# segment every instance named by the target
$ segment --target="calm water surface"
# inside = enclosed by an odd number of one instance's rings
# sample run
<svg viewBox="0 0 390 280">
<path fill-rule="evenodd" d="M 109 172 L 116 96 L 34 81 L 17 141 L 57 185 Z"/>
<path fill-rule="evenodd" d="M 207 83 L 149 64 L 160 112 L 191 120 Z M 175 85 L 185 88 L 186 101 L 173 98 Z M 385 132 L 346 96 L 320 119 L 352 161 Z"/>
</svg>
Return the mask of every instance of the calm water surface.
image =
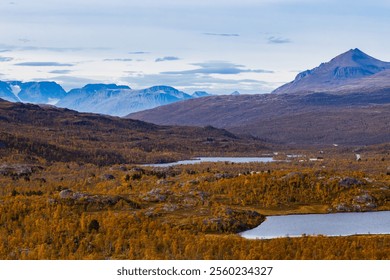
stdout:
<svg viewBox="0 0 390 280">
<path fill-rule="evenodd" d="M 304 234 L 309 235 L 344 236 L 360 234 L 390 234 L 390 211 L 382 211 L 378 212 L 341 213 L 329 214 L 292 215 L 280 216 L 273 216 L 267 217 L 266 221 L 256 228 L 244 232 L 240 234 L 243 238 L 253 239 L 257 238 L 262 239 L 267 239 L 279 237 L 297 237 Z"/>
<path fill-rule="evenodd" d="M 240 163 L 261 162 L 270 162 L 274 161 L 272 157 L 199 157 L 199 158 L 188 160 L 179 161 L 170 163 L 156 164 L 147 164 L 144 166 L 161 167 L 167 167 L 184 164 L 197 164 L 203 162 L 229 162 Z"/>
</svg>

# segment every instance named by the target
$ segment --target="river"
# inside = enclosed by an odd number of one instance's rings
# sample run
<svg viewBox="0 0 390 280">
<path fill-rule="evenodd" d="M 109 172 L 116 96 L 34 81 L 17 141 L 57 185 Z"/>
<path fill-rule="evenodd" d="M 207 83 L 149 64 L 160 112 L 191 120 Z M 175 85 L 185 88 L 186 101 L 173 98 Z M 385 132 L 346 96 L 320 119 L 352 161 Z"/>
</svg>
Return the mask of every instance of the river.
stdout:
<svg viewBox="0 0 390 280">
<path fill-rule="evenodd" d="M 143 166 L 160 167 L 168 167 L 177 165 L 194 164 L 198 164 L 204 162 L 224 162 L 241 163 L 262 162 L 270 162 L 274 161 L 272 157 L 200 157 L 195 159 L 179 161 L 175 162 L 158 164 L 147 164 Z"/>
</svg>

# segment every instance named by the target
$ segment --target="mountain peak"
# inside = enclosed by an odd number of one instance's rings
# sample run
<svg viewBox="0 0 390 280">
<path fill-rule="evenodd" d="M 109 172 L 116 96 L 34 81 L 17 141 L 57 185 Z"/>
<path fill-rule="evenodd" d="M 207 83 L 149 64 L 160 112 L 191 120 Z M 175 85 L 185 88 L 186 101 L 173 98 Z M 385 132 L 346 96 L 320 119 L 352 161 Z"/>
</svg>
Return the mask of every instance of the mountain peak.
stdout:
<svg viewBox="0 0 390 280">
<path fill-rule="evenodd" d="M 212 95 L 205 91 L 195 91 L 192 95 L 192 97 L 198 98 L 203 97 L 210 96 Z"/>
<path fill-rule="evenodd" d="M 82 90 L 84 90 L 88 92 L 92 91 L 109 90 L 126 89 L 132 89 L 129 87 L 124 85 L 108 84 L 99 83 L 97 84 L 88 84 L 83 87 Z"/>
<path fill-rule="evenodd" d="M 368 55 L 357 48 L 353 49 L 351 49 L 348 51 L 339 55 L 332 59 L 329 63 L 337 64 L 338 67 L 357 66 L 367 66 L 371 65 L 381 67 L 385 62 L 379 60 L 375 58 Z"/>
<path fill-rule="evenodd" d="M 304 71 L 300 73 L 296 76 L 295 80 L 276 89 L 273 93 L 305 93 L 336 90 L 337 87 L 343 86 L 355 80 L 371 76 L 385 70 L 390 69 L 390 62 L 384 62 L 368 55 L 359 49 L 355 48 L 348 51 L 337 56 L 326 63 L 322 63 L 316 68 Z"/>
</svg>

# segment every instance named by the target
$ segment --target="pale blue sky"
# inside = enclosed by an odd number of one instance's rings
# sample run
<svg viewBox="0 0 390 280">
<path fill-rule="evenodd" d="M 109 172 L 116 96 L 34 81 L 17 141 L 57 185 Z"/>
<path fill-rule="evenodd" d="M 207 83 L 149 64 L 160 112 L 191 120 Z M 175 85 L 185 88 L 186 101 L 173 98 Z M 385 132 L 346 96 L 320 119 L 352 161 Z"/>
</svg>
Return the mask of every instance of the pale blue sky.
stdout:
<svg viewBox="0 0 390 280">
<path fill-rule="evenodd" d="M 133 88 L 142 88 L 161 84 L 170 85 L 190 93 L 196 90 L 203 90 L 220 94 L 237 90 L 243 93 L 261 93 L 268 92 L 280 85 L 293 79 L 297 72 L 314 67 L 352 48 L 357 48 L 381 60 L 390 61 L 390 1 L 373 0 L 365 1 L 321 0 L 317 1 L 299 0 L 242 0 L 238 1 L 206 0 L 165 0 L 153 1 L 113 0 L 107 1 L 97 0 L 22 0 L 6 1 L 0 0 L 0 80 L 55 80 L 67 89 L 81 86 L 87 83 L 98 82 L 126 84 Z"/>
</svg>

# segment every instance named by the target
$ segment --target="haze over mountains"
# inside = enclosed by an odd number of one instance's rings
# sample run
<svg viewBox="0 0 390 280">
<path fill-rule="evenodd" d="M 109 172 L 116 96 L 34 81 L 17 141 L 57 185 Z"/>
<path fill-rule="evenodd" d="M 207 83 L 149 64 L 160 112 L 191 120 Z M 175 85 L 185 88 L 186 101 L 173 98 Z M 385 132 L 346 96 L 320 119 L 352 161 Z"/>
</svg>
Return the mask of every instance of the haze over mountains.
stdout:
<svg viewBox="0 0 390 280">
<path fill-rule="evenodd" d="M 0 98 L 8 101 L 39 104 L 48 104 L 75 110 L 81 112 L 88 112 L 104 114 L 115 116 L 124 116 L 130 113 L 189 99 L 212 95 L 203 91 L 198 91 L 191 95 L 188 94 L 169 86 L 154 86 L 146 89 L 134 90 L 127 86 L 112 84 L 89 84 L 81 88 L 71 90 L 67 93 L 60 85 L 54 82 L 29 82 L 25 83 L 17 81 L 12 81 L 4 82 L 0 81 Z"/>
<path fill-rule="evenodd" d="M 390 125 L 390 63 L 381 61 L 369 56 L 357 49 L 352 49 L 313 69 L 298 74 L 295 80 L 277 89 L 272 94 L 216 96 L 186 101 L 132 114 L 127 117 L 159 124 L 191 125 L 200 126 L 210 125 L 238 133 L 248 134 L 274 142 L 297 145 L 328 145 L 334 143 L 350 145 L 361 145 L 382 143 L 390 141 L 389 129 Z"/>
</svg>

